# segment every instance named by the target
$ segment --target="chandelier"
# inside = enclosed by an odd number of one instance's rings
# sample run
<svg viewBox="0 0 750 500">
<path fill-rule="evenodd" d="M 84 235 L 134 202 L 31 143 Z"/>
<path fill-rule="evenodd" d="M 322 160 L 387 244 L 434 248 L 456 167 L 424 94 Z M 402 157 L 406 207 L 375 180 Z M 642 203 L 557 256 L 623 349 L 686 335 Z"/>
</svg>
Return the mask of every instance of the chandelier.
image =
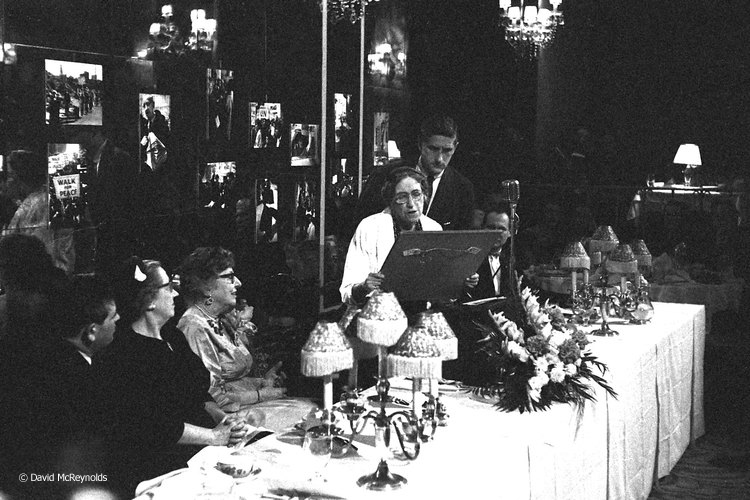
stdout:
<svg viewBox="0 0 750 500">
<path fill-rule="evenodd" d="M 500 16 L 500 24 L 505 30 L 505 36 L 508 43 L 521 55 L 532 59 L 538 56 L 539 50 L 549 45 L 554 39 L 559 27 L 564 24 L 562 12 L 558 9 L 563 0 L 541 0 L 530 2 L 521 1 L 519 5 L 513 5 L 513 0 L 499 0 Z"/>
<path fill-rule="evenodd" d="M 214 45 L 216 30 L 216 20 L 206 18 L 206 12 L 202 9 L 193 9 L 190 13 L 190 31 L 187 36 L 183 34 L 187 30 L 181 29 L 180 23 L 176 22 L 173 7 L 170 3 L 162 6 L 161 13 L 161 21 L 152 23 L 149 30 L 149 41 L 148 48 L 139 52 L 139 57 L 149 59 L 161 54 L 181 55 L 190 51 L 199 52 L 212 52 Z"/>
</svg>

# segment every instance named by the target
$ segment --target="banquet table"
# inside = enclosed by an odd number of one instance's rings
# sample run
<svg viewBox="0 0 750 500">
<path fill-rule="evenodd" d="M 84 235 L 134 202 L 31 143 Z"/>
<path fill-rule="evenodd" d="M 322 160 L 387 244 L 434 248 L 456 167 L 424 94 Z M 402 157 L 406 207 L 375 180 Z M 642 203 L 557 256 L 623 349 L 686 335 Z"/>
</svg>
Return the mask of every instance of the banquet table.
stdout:
<svg viewBox="0 0 750 500">
<path fill-rule="evenodd" d="M 301 450 L 301 437 L 293 432 L 271 435 L 241 450 L 251 456 L 262 472 L 250 479 L 233 481 L 213 468 L 220 456 L 230 451 L 223 447 L 206 447 L 192 458 L 189 467 L 153 481 L 151 489 L 138 488 L 142 498 L 174 498 L 185 492 L 196 493 L 225 488 L 238 498 L 260 498 L 269 491 L 284 491 L 289 497 L 394 498 L 446 498 L 471 497 L 519 499 L 647 499 L 654 480 L 667 475 L 690 443 L 704 434 L 703 395 L 703 361 L 705 334 L 705 308 L 699 305 L 655 303 L 655 317 L 648 325 L 610 324 L 620 335 L 611 337 L 592 337 L 591 352 L 609 366 L 605 377 L 618 395 L 614 398 L 595 385 L 596 403 L 588 403 L 582 413 L 571 405 L 555 404 L 547 411 L 527 413 L 497 411 L 489 402 L 451 385 L 440 384 L 441 397 L 450 415 L 448 426 L 438 428 L 434 439 L 424 444 L 417 460 L 407 461 L 396 451 L 389 460 L 390 470 L 407 478 L 408 484 L 401 490 L 376 493 L 357 488 L 356 479 L 375 470 L 377 461 L 371 424 L 353 440 L 359 451 L 351 450 L 345 457 L 331 460 L 323 471 L 324 481 L 314 477 L 309 458 Z M 391 378 L 391 392 L 402 399 L 411 400 L 410 381 Z"/>
<path fill-rule="evenodd" d="M 650 287 L 650 296 L 653 301 L 677 303 L 701 304 L 706 307 L 706 332 L 711 333 L 711 319 L 716 312 L 731 310 L 739 313 L 744 281 L 740 279 L 731 279 L 722 283 L 710 284 L 698 283 L 693 281 L 676 283 L 652 283 Z"/>
<path fill-rule="evenodd" d="M 730 200 L 735 193 L 722 190 L 717 186 L 696 186 L 670 185 L 641 189 L 634 195 L 627 217 L 629 219 L 636 219 L 646 212 L 664 213 L 666 206 L 670 203 L 676 202 L 695 210 L 707 212 L 711 212 L 718 200 Z"/>
<path fill-rule="evenodd" d="M 652 302 L 662 302 L 704 305 L 706 310 L 706 332 L 711 333 L 711 321 L 714 314 L 723 311 L 732 311 L 739 312 L 744 281 L 737 278 L 732 278 L 719 283 L 701 283 L 688 279 L 677 281 L 652 282 L 650 286 L 649 295 Z M 571 276 L 556 276 L 528 275 L 534 284 L 544 291 L 560 295 L 569 296 L 571 289 Z M 582 280 L 582 276 L 579 272 L 578 279 L 579 287 Z M 613 285 L 617 282 L 616 278 L 610 281 Z"/>
</svg>

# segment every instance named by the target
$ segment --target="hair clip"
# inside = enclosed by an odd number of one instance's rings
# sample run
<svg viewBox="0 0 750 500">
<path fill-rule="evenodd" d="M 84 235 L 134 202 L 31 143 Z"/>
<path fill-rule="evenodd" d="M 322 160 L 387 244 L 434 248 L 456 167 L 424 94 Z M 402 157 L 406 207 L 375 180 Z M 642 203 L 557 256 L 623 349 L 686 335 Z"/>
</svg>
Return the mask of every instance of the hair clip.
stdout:
<svg viewBox="0 0 750 500">
<path fill-rule="evenodd" d="M 136 263 L 135 268 L 134 275 L 134 279 L 139 282 L 144 282 L 147 278 L 146 274 L 143 273 L 138 265 Z"/>
</svg>

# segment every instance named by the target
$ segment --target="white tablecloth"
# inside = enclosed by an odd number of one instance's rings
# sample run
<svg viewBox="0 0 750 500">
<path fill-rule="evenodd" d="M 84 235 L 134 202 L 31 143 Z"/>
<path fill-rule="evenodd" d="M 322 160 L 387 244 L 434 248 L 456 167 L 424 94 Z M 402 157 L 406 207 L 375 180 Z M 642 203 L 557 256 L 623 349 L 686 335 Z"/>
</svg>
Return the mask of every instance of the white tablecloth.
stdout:
<svg viewBox="0 0 750 500">
<path fill-rule="evenodd" d="M 706 308 L 706 332 L 711 333 L 711 319 L 716 312 L 730 310 L 739 312 L 743 287 L 743 281 L 739 278 L 719 284 L 704 284 L 692 282 L 658 284 L 652 283 L 650 289 L 650 296 L 653 301 L 692 304 L 703 304 Z"/>
<path fill-rule="evenodd" d="M 703 358 L 705 334 L 704 306 L 656 303 L 653 323 L 643 326 L 612 324 L 621 336 L 593 339 L 592 352 L 610 367 L 606 377 L 619 395 L 616 399 L 597 388 L 597 404 L 588 404 L 580 417 L 573 406 L 556 404 L 548 412 L 524 413 L 502 413 L 464 393 L 446 393 L 443 397 L 451 417 L 449 426 L 439 428 L 434 440 L 424 445 L 417 461 L 390 460 L 391 471 L 405 476 L 410 483 L 401 491 L 375 494 L 361 490 L 354 484 L 359 476 L 373 472 L 377 463 L 371 426 L 355 440 L 360 451 L 354 456 L 332 460 L 325 469 L 326 483 L 308 480 L 312 475 L 308 459 L 302 452 L 298 442 L 288 436 L 266 438 L 251 446 L 263 471 L 253 480 L 237 482 L 232 491 L 248 499 L 274 487 L 354 498 L 496 498 L 519 499 L 646 499 L 655 478 L 668 474 L 690 442 L 704 433 L 703 400 Z M 158 492 L 198 484 L 210 484 L 211 468 L 225 448 L 207 447 L 195 456 L 188 469 L 166 480 L 161 487 L 150 490 L 158 500 Z M 393 380 L 393 393 L 407 400 L 411 397 L 405 381 Z"/>
</svg>

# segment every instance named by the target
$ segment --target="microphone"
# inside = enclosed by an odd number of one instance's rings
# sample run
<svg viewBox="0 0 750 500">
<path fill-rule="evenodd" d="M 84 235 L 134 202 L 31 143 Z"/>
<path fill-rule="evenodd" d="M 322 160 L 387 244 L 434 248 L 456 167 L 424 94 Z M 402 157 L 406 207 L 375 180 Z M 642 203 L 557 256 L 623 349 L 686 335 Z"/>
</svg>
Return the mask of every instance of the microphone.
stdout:
<svg viewBox="0 0 750 500">
<path fill-rule="evenodd" d="M 518 180 L 503 180 L 501 193 L 504 200 L 510 204 L 517 204 L 519 200 L 520 196 L 520 185 Z"/>
</svg>

